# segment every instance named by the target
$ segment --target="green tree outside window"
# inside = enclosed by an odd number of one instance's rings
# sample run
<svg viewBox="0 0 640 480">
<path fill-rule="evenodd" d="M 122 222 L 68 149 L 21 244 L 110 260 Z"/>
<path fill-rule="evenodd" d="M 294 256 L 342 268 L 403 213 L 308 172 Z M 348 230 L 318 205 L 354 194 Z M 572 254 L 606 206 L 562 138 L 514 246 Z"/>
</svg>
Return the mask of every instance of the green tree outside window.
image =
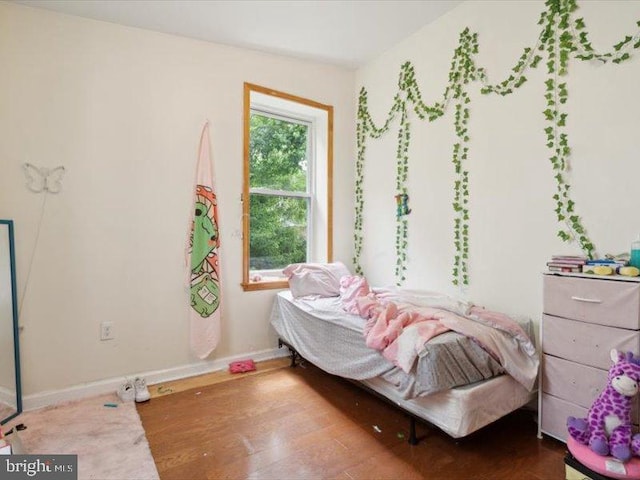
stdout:
<svg viewBox="0 0 640 480">
<path fill-rule="evenodd" d="M 250 270 L 280 269 L 291 263 L 305 262 L 307 255 L 307 230 L 310 196 L 308 192 L 309 125 L 252 112 L 250 122 L 250 149 L 249 153 L 250 169 Z"/>
</svg>

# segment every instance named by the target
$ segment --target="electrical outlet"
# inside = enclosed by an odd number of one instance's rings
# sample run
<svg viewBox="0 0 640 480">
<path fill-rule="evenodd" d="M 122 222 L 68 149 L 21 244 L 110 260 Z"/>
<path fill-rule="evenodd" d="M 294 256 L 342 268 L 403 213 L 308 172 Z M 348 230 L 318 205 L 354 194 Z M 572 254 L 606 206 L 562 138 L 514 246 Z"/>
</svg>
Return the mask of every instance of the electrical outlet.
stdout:
<svg viewBox="0 0 640 480">
<path fill-rule="evenodd" d="M 114 339 L 114 335 L 113 322 L 107 321 L 101 323 L 100 338 L 102 341 Z"/>
</svg>

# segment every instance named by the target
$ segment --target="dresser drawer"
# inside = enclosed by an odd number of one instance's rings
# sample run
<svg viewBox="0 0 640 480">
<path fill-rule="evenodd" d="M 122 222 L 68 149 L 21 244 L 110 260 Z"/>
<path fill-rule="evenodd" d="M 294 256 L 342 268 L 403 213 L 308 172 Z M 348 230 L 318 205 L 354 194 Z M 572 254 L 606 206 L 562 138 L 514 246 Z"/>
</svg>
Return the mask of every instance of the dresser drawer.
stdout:
<svg viewBox="0 0 640 480">
<path fill-rule="evenodd" d="M 588 409 L 548 394 L 542 394 L 542 419 L 541 430 L 545 433 L 566 442 L 568 434 L 567 429 L 567 417 L 572 416 L 579 418 L 586 418 L 588 413 Z"/>
<path fill-rule="evenodd" d="M 611 365 L 610 351 L 614 348 L 620 351 L 631 351 L 637 355 L 639 351 L 640 332 L 618 328 L 608 327 L 561 318 L 548 315 L 543 315 L 542 335 L 543 339 L 542 347 L 544 352 L 558 357 L 604 370 L 608 370 Z"/>
<path fill-rule="evenodd" d="M 607 384 L 607 371 L 583 365 L 548 355 L 543 355 L 543 369 L 542 386 L 543 392 L 565 399 L 570 399 L 574 403 L 588 409 Z"/>
<path fill-rule="evenodd" d="M 573 403 L 588 409 L 607 384 L 608 371 L 586 366 L 548 355 L 543 355 L 542 384 L 543 392 L 565 400 L 569 400 Z M 632 409 L 632 417 L 634 424 L 638 424 L 640 420 L 639 410 L 640 404 L 640 397 L 635 397 Z"/>
<path fill-rule="evenodd" d="M 640 283 L 630 282 L 545 275 L 543 291 L 544 299 L 544 313 L 585 322 L 631 329 L 640 329 Z"/>
</svg>

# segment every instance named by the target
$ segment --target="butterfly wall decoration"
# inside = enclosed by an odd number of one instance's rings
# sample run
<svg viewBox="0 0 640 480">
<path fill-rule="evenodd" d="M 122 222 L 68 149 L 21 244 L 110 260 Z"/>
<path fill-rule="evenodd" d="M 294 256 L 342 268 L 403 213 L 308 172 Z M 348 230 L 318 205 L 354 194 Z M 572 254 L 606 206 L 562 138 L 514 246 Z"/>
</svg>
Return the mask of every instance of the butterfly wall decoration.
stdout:
<svg viewBox="0 0 640 480">
<path fill-rule="evenodd" d="M 24 163 L 23 167 L 27 181 L 26 185 L 29 190 L 35 193 L 47 192 L 55 194 L 59 193 L 62 188 L 62 179 L 66 170 L 64 166 L 59 166 L 51 169 L 44 167 L 37 167 L 29 163 Z"/>
</svg>

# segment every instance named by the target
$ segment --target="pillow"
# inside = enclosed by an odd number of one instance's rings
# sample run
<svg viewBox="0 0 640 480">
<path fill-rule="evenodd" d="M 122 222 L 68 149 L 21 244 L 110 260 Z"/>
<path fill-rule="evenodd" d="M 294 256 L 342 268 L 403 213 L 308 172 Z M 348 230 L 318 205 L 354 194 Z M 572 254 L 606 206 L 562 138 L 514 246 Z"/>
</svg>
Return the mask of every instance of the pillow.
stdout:
<svg viewBox="0 0 640 480">
<path fill-rule="evenodd" d="M 332 297 L 340 295 L 340 279 L 346 275 L 351 275 L 346 266 L 340 262 L 333 263 L 308 263 L 292 264 L 286 267 L 282 272 L 288 277 L 290 290 L 294 298 L 302 297 L 311 295 L 321 297 Z"/>
</svg>

